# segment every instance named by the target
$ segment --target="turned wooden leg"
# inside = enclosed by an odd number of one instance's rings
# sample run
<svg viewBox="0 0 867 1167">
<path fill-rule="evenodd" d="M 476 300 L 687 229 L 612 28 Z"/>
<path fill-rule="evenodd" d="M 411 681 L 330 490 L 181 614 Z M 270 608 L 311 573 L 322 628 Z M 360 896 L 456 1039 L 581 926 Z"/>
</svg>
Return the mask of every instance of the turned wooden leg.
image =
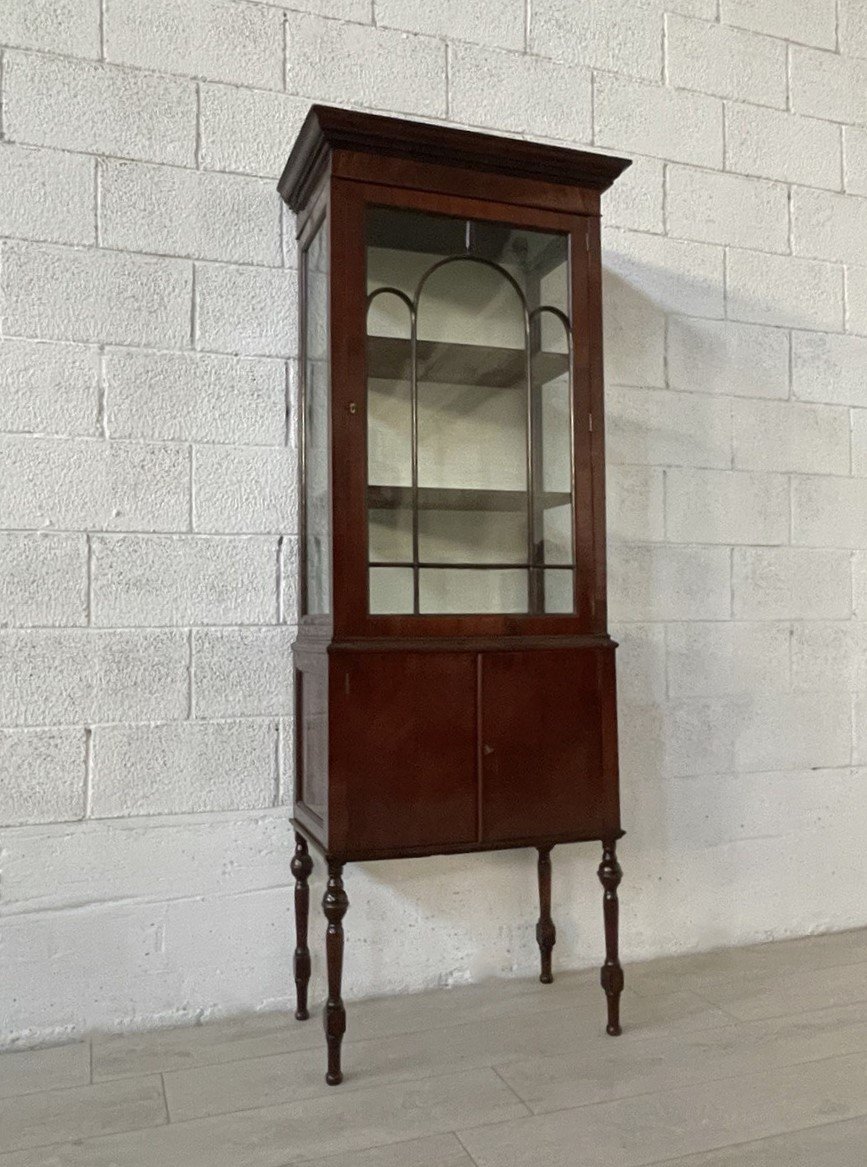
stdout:
<svg viewBox="0 0 867 1167">
<path fill-rule="evenodd" d="M 326 934 L 326 944 L 328 995 L 324 1012 L 324 1023 L 328 1052 L 327 1085 L 339 1085 L 343 1079 L 341 1068 L 341 1045 L 346 1026 L 346 1015 L 341 993 L 344 941 L 342 922 L 348 907 L 348 899 L 344 889 L 342 877 L 343 864 L 333 860 L 328 860 L 328 880 L 323 902 L 323 909 L 328 922 Z"/>
<path fill-rule="evenodd" d="M 300 1020 L 309 1019 L 308 1004 L 308 989 L 311 973 L 311 961 L 308 943 L 309 891 L 308 880 L 313 868 L 313 863 L 308 851 L 307 839 L 295 832 L 295 852 L 290 865 L 291 872 L 295 878 L 295 888 L 294 897 L 296 944 L 294 956 L 294 977 L 296 989 L 296 1008 L 295 1017 Z"/>
<path fill-rule="evenodd" d="M 538 873 L 540 908 L 540 915 L 536 928 L 536 935 L 541 957 L 541 968 L 540 981 L 545 984 L 553 983 L 552 966 L 552 950 L 556 942 L 556 931 L 551 914 L 551 855 L 552 847 L 538 847 Z"/>
<path fill-rule="evenodd" d="M 621 1035 L 619 1013 L 620 995 L 624 985 L 624 976 L 619 960 L 619 908 L 617 890 L 622 878 L 622 871 L 616 856 L 616 844 L 614 840 L 603 841 L 603 857 L 598 872 L 604 891 L 603 903 L 606 952 L 605 961 L 601 971 L 601 984 L 606 994 L 608 1014 L 607 1034 L 614 1036 Z"/>
</svg>

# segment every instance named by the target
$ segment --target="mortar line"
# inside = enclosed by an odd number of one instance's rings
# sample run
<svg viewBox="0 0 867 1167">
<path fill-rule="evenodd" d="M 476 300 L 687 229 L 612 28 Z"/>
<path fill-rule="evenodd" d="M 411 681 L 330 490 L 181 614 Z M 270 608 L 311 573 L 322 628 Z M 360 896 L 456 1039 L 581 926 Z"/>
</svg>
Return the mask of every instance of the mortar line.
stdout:
<svg viewBox="0 0 867 1167">
<path fill-rule="evenodd" d="M 16 244 L 22 243 L 35 247 L 80 255 L 84 253 L 96 254 L 101 253 L 130 258 L 156 258 L 166 260 L 178 266 L 184 264 L 197 265 L 204 264 L 221 269 L 246 269 L 257 272 L 283 273 L 296 270 L 292 268 L 285 268 L 282 257 L 279 263 L 247 260 L 224 260 L 205 257 L 193 254 L 182 254 L 152 250 L 138 250 L 104 245 L 88 244 L 59 243 L 50 240 L 18 237 L 6 234 L 0 236 L 0 241 Z M 270 354 L 279 356 L 289 354 Z M 77 155 L 83 157 L 89 155 Z"/>
<path fill-rule="evenodd" d="M 140 530 L 124 531 L 109 530 L 96 532 L 102 540 L 117 537 L 179 542 L 193 536 L 200 540 L 215 538 L 238 541 L 253 540 L 269 542 L 278 532 L 264 532 L 255 536 L 240 532 L 182 531 L 144 531 Z M 744 469 L 733 470 L 727 466 L 697 467 L 666 463 L 665 468 L 702 475 L 716 474 L 780 478 L 794 472 Z M 179 624 L 148 624 L 103 625 L 95 626 L 105 631 L 159 629 L 178 629 Z M 668 546 L 720 549 L 728 545 L 728 541 L 688 540 L 670 540 Z M 803 544 L 794 549 L 807 552 L 848 553 L 854 549 L 849 545 Z M 84 626 L 29 623 L 23 627 L 30 630 L 74 631 Z M 818 474 L 804 475 L 795 472 L 796 478 L 850 482 L 852 478 L 849 474 L 825 475 Z M 45 527 L 21 527 L 7 526 L 3 528 L 5 533 L 46 535 Z M 618 545 L 622 547 L 660 547 L 659 540 L 633 538 Z M 748 549 L 765 550 L 779 550 L 781 546 L 778 542 L 764 541 L 738 545 Z M 619 463 L 614 469 L 633 468 L 647 471 L 664 469 L 663 465 L 649 465 L 645 463 Z M 220 623 L 219 627 L 269 627 L 268 621 Z M 61 528 L 51 527 L 50 535 L 81 535 L 80 527 Z M 16 630 L 11 626 L 2 626 L 0 634 Z M 209 621 L 200 626 L 213 626 L 213 622 Z"/>
<path fill-rule="evenodd" d="M 143 74 L 165 81 L 174 79 L 228 87 L 245 92 L 254 92 L 288 96 L 303 99 L 305 94 L 291 92 L 283 86 L 277 87 L 259 83 L 248 83 L 171 70 L 162 70 L 129 62 L 121 63 L 105 59 L 103 64 L 113 71 Z M 341 17 L 316 16 L 316 19 L 330 23 L 383 31 L 393 31 L 431 45 L 443 37 L 396 26 L 373 25 L 368 21 L 356 21 Z M 4 46 L 7 50 L 26 55 L 60 59 L 79 65 L 93 64 L 94 60 L 67 53 L 34 47 Z M 659 81 L 642 74 L 635 74 L 604 66 L 596 66 L 597 71 L 622 81 L 651 88 L 659 88 Z M 397 116 L 418 117 L 429 119 L 440 117 L 440 113 L 417 110 L 397 110 L 392 106 L 354 104 L 357 109 Z M 760 33 L 762 38 L 822 53 L 835 54 L 833 50 L 769 33 Z M 726 100 L 704 90 L 678 85 L 670 87 L 676 91 L 696 93 L 719 100 Z M 479 48 L 479 42 L 456 36 L 450 36 L 450 43 Z M 779 105 L 741 99 L 741 103 L 784 112 Z M 562 58 L 531 51 L 528 55 L 538 59 L 563 64 Z M 303 16 L 311 16 L 310 10 L 287 9 L 283 3 L 272 6 Z M 501 48 L 497 51 L 517 56 L 525 55 L 520 49 Z M 819 120 L 850 124 L 845 119 L 813 118 Z M 490 131 L 490 125 L 478 127 Z M 558 140 L 568 142 L 573 139 L 563 138 Z M 251 0 L 234 0 L 238 3 Z"/>
<path fill-rule="evenodd" d="M 669 78 L 668 63 L 668 57 L 667 14 L 664 10 L 661 14 L 662 29 L 661 27 L 661 83 L 663 87 L 667 87 Z"/>
<path fill-rule="evenodd" d="M 74 149 L 56 144 L 36 143 L 23 141 L 18 144 L 29 150 L 62 154 L 77 158 L 98 158 L 105 162 L 121 162 L 143 167 L 177 170 L 189 175 L 196 174 L 196 166 L 163 159 L 144 158 L 85 148 Z M 270 192 L 278 176 L 277 172 L 266 172 L 204 165 L 202 175 L 217 175 L 233 178 L 249 179 L 267 185 Z M 687 162 L 631 149 L 631 157 L 657 162 L 665 162 L 714 175 L 720 174 L 720 168 L 691 161 Z M 279 266 L 240 260 L 208 259 L 197 257 L 173 256 L 165 253 L 168 258 L 195 258 L 203 262 L 225 264 L 233 266 L 274 267 Z M 792 116 L 827 126 L 832 126 L 841 132 L 851 123 L 810 115 L 792 113 Z M 733 174 L 783 185 L 787 180 L 777 176 L 745 170 L 732 170 Z M 757 106 L 748 101 L 725 98 L 720 100 L 725 110 L 729 106 L 769 109 L 781 115 L 788 112 L 778 107 Z M 839 187 L 800 181 L 794 185 L 814 191 L 840 193 Z M 28 239 L 23 236 L 14 236 L 15 241 L 25 240 L 81 250 L 87 245 L 58 243 L 52 240 Z M 539 139 L 544 142 L 557 143 L 572 142 L 572 139 L 544 136 Z M 599 73 L 614 77 L 620 76 L 603 70 L 595 69 L 591 72 L 591 80 Z M 646 234 L 653 233 L 634 228 L 620 228 Z M 130 249 L 105 248 L 125 253 Z M 867 196 L 853 194 L 852 198 L 863 199 Z M 491 127 L 479 127 L 489 132 Z M 259 91 L 272 94 L 277 91 Z M 254 90 L 240 89 L 246 93 Z M 653 89 L 653 83 L 645 83 Z"/>
<path fill-rule="evenodd" d="M 106 61 L 105 44 L 105 27 L 106 5 L 106 0 L 100 0 L 99 7 L 99 60 Z"/>
<path fill-rule="evenodd" d="M 176 727 L 187 724 L 187 719 L 168 714 L 159 716 L 150 717 L 143 713 L 133 718 L 127 718 L 103 721 L 93 720 L 88 728 L 92 729 L 122 726 L 131 726 L 150 727 L 154 725 L 171 725 Z M 274 723 L 275 714 L 246 714 L 239 716 L 206 717 L 194 718 L 197 726 L 218 725 L 229 725 L 251 723 L 257 724 Z M 39 729 L 56 729 L 60 727 L 80 727 L 81 719 L 73 721 L 38 722 L 3 726 L 4 729 L 28 731 Z M 184 811 L 176 813 L 187 814 L 208 814 L 217 812 Z M 780 623 L 780 621 L 765 621 L 751 620 L 740 623 Z M 138 817 L 152 817 L 171 812 L 153 812 Z M 830 766 L 822 768 L 829 771 L 840 769 L 840 767 Z M 152 628 L 139 628 L 137 631 L 150 632 Z M 43 823 L 38 826 L 56 826 L 56 823 Z M 119 821 L 111 816 L 107 816 L 107 821 Z M 272 629 L 273 625 L 267 625 L 263 627 Z M 223 626 L 217 626 L 220 631 L 224 631 Z M 646 619 L 637 623 L 647 623 Z M 767 771 L 754 771 L 761 774 Z M 174 631 L 183 632 L 182 628 Z"/>
</svg>

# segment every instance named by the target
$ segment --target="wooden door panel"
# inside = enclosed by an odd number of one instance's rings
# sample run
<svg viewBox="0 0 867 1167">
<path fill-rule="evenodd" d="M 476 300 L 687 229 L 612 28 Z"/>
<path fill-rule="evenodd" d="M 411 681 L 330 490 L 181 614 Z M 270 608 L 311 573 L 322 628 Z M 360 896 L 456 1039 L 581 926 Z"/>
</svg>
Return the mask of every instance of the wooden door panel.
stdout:
<svg viewBox="0 0 867 1167">
<path fill-rule="evenodd" d="M 340 821 L 353 851 L 382 850 L 473 842 L 477 831 L 476 664 L 472 653 L 392 652 L 346 653 L 331 655 L 331 776 L 332 822 Z M 339 840 L 331 838 L 332 850 L 340 847 Z M 340 814 L 334 802 L 342 803 Z"/>
<path fill-rule="evenodd" d="M 482 840 L 487 842 L 532 837 L 597 836 L 606 817 L 602 715 L 597 651 L 581 650 L 494 652 L 483 655 L 480 724 L 482 764 L 481 796 Z"/>
</svg>

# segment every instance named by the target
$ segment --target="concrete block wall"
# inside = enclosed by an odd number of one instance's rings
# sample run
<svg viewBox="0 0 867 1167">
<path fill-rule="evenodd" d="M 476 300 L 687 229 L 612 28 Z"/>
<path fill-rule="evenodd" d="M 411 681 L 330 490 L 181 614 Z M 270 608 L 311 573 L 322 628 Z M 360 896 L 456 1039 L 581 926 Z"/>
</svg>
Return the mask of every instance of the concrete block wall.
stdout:
<svg viewBox="0 0 867 1167">
<path fill-rule="evenodd" d="M 91 1028 L 134 1028 L 289 1004 L 291 985 L 290 799 L 292 742 L 290 652 L 295 616 L 296 256 L 292 223 L 273 186 L 310 101 L 331 102 L 630 154 L 636 163 L 605 200 L 611 612 L 618 639 L 624 816 L 623 934 L 626 959 L 866 924 L 867 738 L 867 21 L 862 0 L 5 0 L 0 9 L 0 976 L 0 1044 L 52 1040 Z M 536 969 L 534 858 L 521 853 L 369 865 L 349 873 L 347 995 L 401 991 Z M 594 847 L 555 851 L 556 961 L 564 967 L 598 962 L 602 935 Z"/>
</svg>

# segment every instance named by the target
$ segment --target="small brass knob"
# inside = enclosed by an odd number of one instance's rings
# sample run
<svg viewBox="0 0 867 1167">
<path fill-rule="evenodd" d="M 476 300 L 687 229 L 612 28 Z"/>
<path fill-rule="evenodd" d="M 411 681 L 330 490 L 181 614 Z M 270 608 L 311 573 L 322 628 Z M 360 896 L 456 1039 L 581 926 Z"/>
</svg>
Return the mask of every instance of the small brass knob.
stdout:
<svg viewBox="0 0 867 1167">
<path fill-rule="evenodd" d="M 351 402 L 349 405 L 349 410 L 350 414 L 354 415 L 357 413 L 358 407 L 356 402 Z"/>
</svg>

